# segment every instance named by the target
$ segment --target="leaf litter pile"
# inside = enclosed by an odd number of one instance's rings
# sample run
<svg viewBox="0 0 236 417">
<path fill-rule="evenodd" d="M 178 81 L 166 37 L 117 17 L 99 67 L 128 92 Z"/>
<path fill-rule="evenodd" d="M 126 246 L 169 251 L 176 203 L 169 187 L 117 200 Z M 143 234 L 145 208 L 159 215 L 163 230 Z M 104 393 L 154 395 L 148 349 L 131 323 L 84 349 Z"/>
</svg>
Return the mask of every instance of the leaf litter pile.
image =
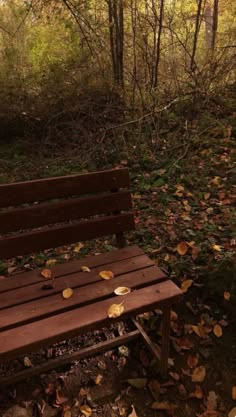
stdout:
<svg viewBox="0 0 236 417">
<path fill-rule="evenodd" d="M 137 229 L 130 237 L 130 244 L 137 243 L 163 268 L 167 271 L 184 293 L 183 301 L 171 311 L 171 336 L 168 379 L 162 380 L 158 372 L 158 365 L 141 341 L 117 348 L 95 358 L 85 359 L 34 378 L 0 393 L 1 414 L 5 417 L 37 417 L 41 416 L 84 417 L 115 417 L 119 416 L 130 417 L 236 417 L 236 329 L 235 325 L 236 299 L 235 253 L 236 245 L 234 230 L 234 164 L 233 131 L 225 125 L 225 129 L 218 125 L 208 128 L 206 140 L 202 136 L 197 144 L 197 152 L 188 152 L 186 158 L 179 161 L 173 161 L 158 169 L 148 169 L 132 170 L 133 197 Z M 97 242 L 61 248 L 25 259 L 20 257 L 9 262 L 1 274 L 40 267 L 45 278 L 45 286 L 55 284 L 50 268 L 57 262 L 63 262 L 75 259 L 85 254 L 92 254 L 113 249 L 113 241 Z M 46 349 L 2 366 L 2 372 L 12 372 L 37 365 L 47 360 L 125 333 L 131 324 L 119 322 L 107 329 L 90 333 L 54 345 Z M 155 343 L 159 344 L 161 335 L 161 311 L 157 310 L 150 314 L 143 314 L 138 318 Z M 130 289 L 123 287 L 116 289 L 117 303 L 110 306 L 106 314 L 112 318 L 122 316 L 125 306 L 121 296 L 128 293 Z M 75 295 L 67 284 L 61 295 L 62 302 Z M 100 271 L 100 278 L 106 280 L 113 279 L 113 271 Z M 87 273 L 91 271 L 85 263 L 81 270 Z M 121 165 L 126 165 L 128 161 L 123 161 Z"/>
</svg>

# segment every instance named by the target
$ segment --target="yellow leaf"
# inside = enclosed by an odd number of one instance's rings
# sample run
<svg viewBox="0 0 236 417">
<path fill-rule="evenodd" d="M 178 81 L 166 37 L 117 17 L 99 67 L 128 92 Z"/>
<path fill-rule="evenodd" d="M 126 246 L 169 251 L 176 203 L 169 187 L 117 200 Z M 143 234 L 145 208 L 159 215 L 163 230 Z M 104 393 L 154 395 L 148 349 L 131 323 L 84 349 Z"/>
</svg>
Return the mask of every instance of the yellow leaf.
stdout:
<svg viewBox="0 0 236 417">
<path fill-rule="evenodd" d="M 95 382 L 96 385 L 100 385 L 103 378 L 104 377 L 100 374 L 99 373 L 96 377 Z"/>
<path fill-rule="evenodd" d="M 192 374 L 192 382 L 203 382 L 206 376 L 206 370 L 204 366 L 200 366 L 195 368 Z"/>
<path fill-rule="evenodd" d="M 46 266 L 49 267 L 52 265 L 55 265 L 57 263 L 57 259 L 50 259 L 46 261 Z"/>
<path fill-rule="evenodd" d="M 177 245 L 176 249 L 178 253 L 182 256 L 186 254 L 187 253 L 189 248 L 188 244 L 184 241 L 182 242 L 181 242 Z"/>
<path fill-rule="evenodd" d="M 222 336 L 223 332 L 222 331 L 222 327 L 218 324 L 216 324 L 213 329 L 213 333 L 214 333 L 217 338 L 218 336 L 218 338 Z"/>
<path fill-rule="evenodd" d="M 229 292 L 225 291 L 224 294 L 224 298 L 227 302 L 228 301 L 230 300 L 231 294 Z"/>
<path fill-rule="evenodd" d="M 220 245 L 214 244 L 213 246 L 212 244 L 212 249 L 216 251 L 221 252 L 222 248 Z"/>
<path fill-rule="evenodd" d="M 199 325 L 192 325 L 192 329 L 198 336 L 202 338 L 206 338 L 207 334 L 207 331 L 206 330 L 202 325 L 198 324 Z"/>
<path fill-rule="evenodd" d="M 90 417 L 92 414 L 92 409 L 86 404 L 85 404 L 81 406 L 80 409 L 81 413 L 86 417 Z"/>
<path fill-rule="evenodd" d="M 219 186 L 219 182 L 220 178 L 221 177 L 218 176 L 214 177 L 211 181 L 211 183 L 217 186 Z"/>
<path fill-rule="evenodd" d="M 236 400 L 236 386 L 233 386 L 232 389 L 232 399 L 235 400 Z"/>
<path fill-rule="evenodd" d="M 80 243 L 74 247 L 73 251 L 77 253 L 81 252 L 79 251 L 85 246 L 81 243 Z"/>
<path fill-rule="evenodd" d="M 91 272 L 90 268 L 86 266 L 82 266 L 81 269 L 83 272 Z"/>
<path fill-rule="evenodd" d="M 106 280 L 110 280 L 110 279 L 114 278 L 114 275 L 112 271 L 108 271 L 104 270 L 105 271 L 101 271 L 99 274 L 100 277 Z"/>
<path fill-rule="evenodd" d="M 181 289 L 183 293 L 186 293 L 191 286 L 192 286 L 193 280 L 189 279 L 186 280 L 181 283 Z"/>
<path fill-rule="evenodd" d="M 115 318 L 120 316 L 124 311 L 124 309 L 123 302 L 120 304 L 112 304 L 108 309 L 107 313 L 109 318 Z"/>
<path fill-rule="evenodd" d="M 41 271 L 41 275 L 46 279 L 48 279 L 52 278 L 52 270 L 45 268 Z"/>
<path fill-rule="evenodd" d="M 131 292 L 131 289 L 127 287 L 117 287 L 114 291 L 115 294 L 118 295 L 125 295 Z"/>
<path fill-rule="evenodd" d="M 73 294 L 73 289 L 69 288 L 67 288 L 63 290 L 62 294 L 63 298 L 67 299 L 71 297 Z"/>
</svg>

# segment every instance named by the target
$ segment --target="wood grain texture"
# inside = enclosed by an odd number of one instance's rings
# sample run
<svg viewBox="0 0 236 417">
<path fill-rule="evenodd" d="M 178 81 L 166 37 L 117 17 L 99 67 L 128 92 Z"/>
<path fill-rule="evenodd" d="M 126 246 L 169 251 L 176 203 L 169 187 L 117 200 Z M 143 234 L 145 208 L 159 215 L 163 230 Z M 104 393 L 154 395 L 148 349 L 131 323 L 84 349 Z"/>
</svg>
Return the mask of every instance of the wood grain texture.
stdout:
<svg viewBox="0 0 236 417">
<path fill-rule="evenodd" d="M 40 201 L 44 201 L 50 199 L 93 193 L 108 191 L 112 189 L 117 189 L 129 187 L 129 170 L 125 168 L 123 169 L 115 169 L 79 175 L 75 175 L 51 178 L 8 184 L 4 185 L 0 185 L 0 207 L 14 206 L 25 203 Z"/>
</svg>

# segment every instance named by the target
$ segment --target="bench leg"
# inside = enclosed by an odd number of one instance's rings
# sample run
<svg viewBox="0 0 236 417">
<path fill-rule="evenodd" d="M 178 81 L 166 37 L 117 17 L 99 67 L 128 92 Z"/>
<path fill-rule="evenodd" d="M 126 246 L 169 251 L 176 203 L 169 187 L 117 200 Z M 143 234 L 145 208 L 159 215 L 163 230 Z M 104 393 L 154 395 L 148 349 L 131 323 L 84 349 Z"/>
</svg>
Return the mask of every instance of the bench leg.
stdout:
<svg viewBox="0 0 236 417">
<path fill-rule="evenodd" d="M 170 334 L 170 315 L 171 309 L 169 306 L 164 309 L 163 309 L 162 330 L 162 337 L 161 356 L 160 365 L 161 375 L 165 378 L 167 377 L 168 369 L 169 348 Z"/>
</svg>

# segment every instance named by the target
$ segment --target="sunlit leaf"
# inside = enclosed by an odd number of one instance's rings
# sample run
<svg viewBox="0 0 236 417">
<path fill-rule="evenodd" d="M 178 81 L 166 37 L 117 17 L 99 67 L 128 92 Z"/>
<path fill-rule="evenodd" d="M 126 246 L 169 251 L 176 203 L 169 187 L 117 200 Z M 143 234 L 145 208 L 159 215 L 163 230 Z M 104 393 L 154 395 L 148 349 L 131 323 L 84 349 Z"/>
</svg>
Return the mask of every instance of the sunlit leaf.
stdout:
<svg viewBox="0 0 236 417">
<path fill-rule="evenodd" d="M 69 288 L 64 289 L 62 293 L 63 298 L 67 299 L 71 297 L 73 294 L 73 289 L 68 287 Z"/>
<path fill-rule="evenodd" d="M 198 366 L 200 367 L 196 367 L 193 371 L 192 376 L 192 382 L 203 382 L 206 376 L 206 370 L 204 366 Z"/>
<path fill-rule="evenodd" d="M 56 264 L 57 263 L 57 259 L 50 259 L 46 261 L 46 266 L 49 267 Z"/>
<path fill-rule="evenodd" d="M 81 266 L 81 270 L 84 272 L 91 272 L 90 268 L 86 266 Z"/>
<path fill-rule="evenodd" d="M 181 283 L 181 289 L 183 293 L 186 293 L 191 286 L 192 286 L 193 282 L 193 280 L 189 279 L 185 280 Z"/>
<path fill-rule="evenodd" d="M 86 417 L 90 417 L 92 414 L 92 409 L 86 404 L 85 404 L 81 406 L 80 409 L 81 413 Z"/>
<path fill-rule="evenodd" d="M 99 275 L 102 279 L 109 280 L 113 278 L 114 277 L 114 273 L 112 271 L 108 271 L 104 270 L 105 271 L 101 271 L 99 274 Z"/>
<path fill-rule="evenodd" d="M 143 389 L 146 385 L 148 380 L 146 379 L 148 378 L 132 378 L 134 379 L 129 379 L 127 380 L 130 385 L 138 389 Z"/>
<path fill-rule="evenodd" d="M 221 252 L 222 248 L 220 245 L 214 244 L 213 246 L 212 244 L 212 249 L 215 251 Z"/>
<path fill-rule="evenodd" d="M 45 268 L 41 271 L 41 275 L 46 279 L 51 279 L 53 274 L 52 270 L 47 268 Z"/>
<path fill-rule="evenodd" d="M 114 291 L 115 294 L 118 295 L 125 295 L 131 292 L 131 289 L 127 287 L 117 287 Z"/>
<path fill-rule="evenodd" d="M 182 256 L 186 254 L 188 252 L 189 248 L 188 244 L 184 241 L 183 241 L 179 243 L 176 248 L 177 252 Z"/>
<path fill-rule="evenodd" d="M 85 246 L 81 243 L 80 243 L 74 247 L 73 251 L 77 253 L 81 252 L 79 251 Z"/>
<path fill-rule="evenodd" d="M 107 313 L 109 318 L 115 318 L 121 316 L 121 315 L 124 311 L 124 309 L 123 302 L 119 304 L 112 304 L 108 309 Z"/>
<path fill-rule="evenodd" d="M 214 333 L 217 338 L 218 336 L 218 338 L 222 336 L 223 333 L 222 328 L 219 324 L 216 324 L 213 329 L 213 333 Z"/>
</svg>

